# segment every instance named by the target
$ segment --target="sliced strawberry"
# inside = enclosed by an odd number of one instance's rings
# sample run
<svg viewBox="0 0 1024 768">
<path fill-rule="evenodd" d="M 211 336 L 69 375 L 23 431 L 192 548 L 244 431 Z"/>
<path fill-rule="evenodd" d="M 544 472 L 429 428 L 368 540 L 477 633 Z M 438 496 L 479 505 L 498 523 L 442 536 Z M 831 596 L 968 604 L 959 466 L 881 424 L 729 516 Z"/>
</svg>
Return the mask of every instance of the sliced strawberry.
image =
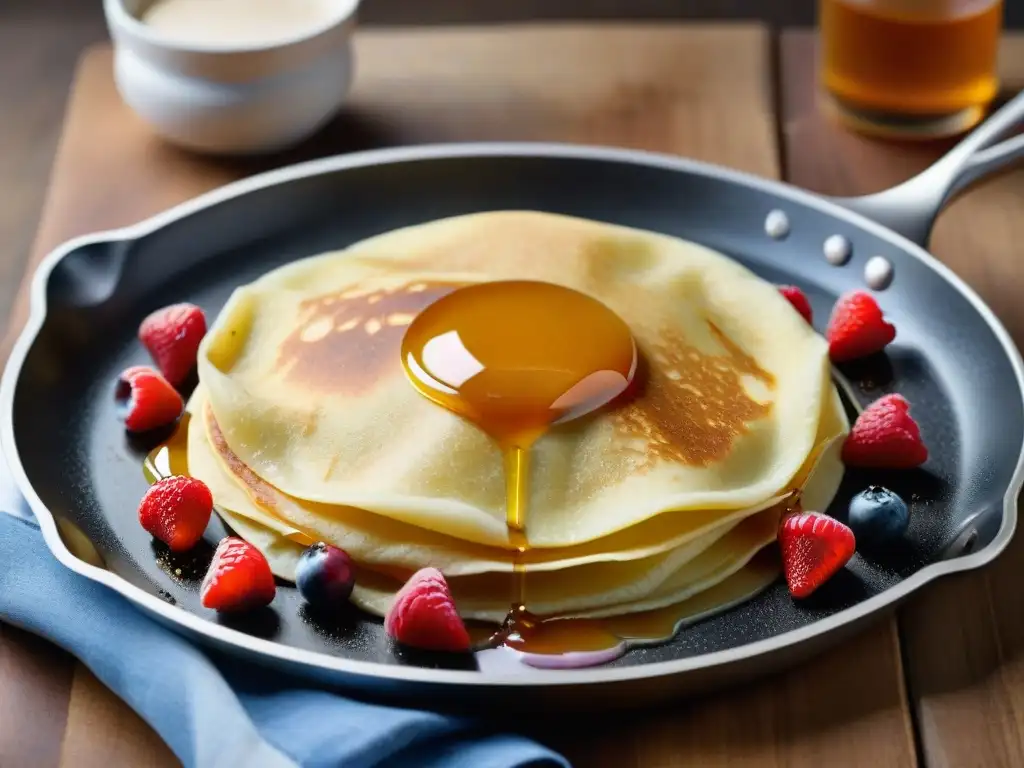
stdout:
<svg viewBox="0 0 1024 768">
<path fill-rule="evenodd" d="M 900 394 L 889 394 L 871 404 L 859 415 L 843 445 L 842 456 L 844 463 L 851 466 L 899 469 L 905 469 L 920 466 L 928 459 L 928 451 L 921 437 L 919 426 L 909 413 L 910 403 Z"/>
<path fill-rule="evenodd" d="M 191 477 L 174 476 L 160 479 L 148 489 L 138 508 L 139 519 L 143 528 L 155 537 L 165 543 L 174 551 L 185 551 L 193 547 L 202 537 L 211 516 L 213 500 L 210 490 L 202 481 Z"/>
<path fill-rule="evenodd" d="M 115 395 L 122 405 L 122 413 L 126 428 L 132 432 L 143 432 L 170 424 L 178 419 L 184 408 L 183 398 L 172 385 L 156 371 L 145 366 L 133 366 L 123 371 L 119 377 Z"/>
<path fill-rule="evenodd" d="M 257 548 L 238 537 L 226 537 L 219 544 L 200 588 L 201 602 L 204 607 L 226 612 L 243 611 L 263 607 L 271 603 L 276 593 L 275 581 L 267 560 Z"/>
<path fill-rule="evenodd" d="M 801 289 L 795 286 L 789 285 L 782 285 L 778 287 L 779 292 L 791 303 L 796 310 L 808 323 L 812 323 L 812 308 L 807 297 Z"/>
<path fill-rule="evenodd" d="M 385 628 L 389 636 L 404 645 L 425 650 L 463 652 L 469 649 L 470 639 L 464 623 L 458 614 L 447 583 L 442 573 L 437 568 L 423 568 L 415 573 L 398 592 L 385 618 Z"/>
<path fill-rule="evenodd" d="M 138 336 L 167 380 L 175 385 L 181 384 L 195 365 L 199 346 L 207 330 L 205 316 L 200 308 L 191 304 L 183 303 L 169 306 L 156 311 L 146 317 L 140 326 Z"/>
<path fill-rule="evenodd" d="M 848 562 L 855 552 L 856 546 L 854 534 L 849 527 L 832 518 L 812 512 L 791 515 L 783 518 L 778 535 L 785 578 L 792 596 L 796 598 L 804 598 L 810 595 Z"/>
<path fill-rule="evenodd" d="M 825 334 L 829 344 L 829 354 L 833 362 L 844 362 L 874 354 L 885 348 L 896 336 L 896 328 L 886 321 L 878 304 L 871 295 L 863 291 L 854 291 L 840 297 L 833 309 Z"/>
</svg>

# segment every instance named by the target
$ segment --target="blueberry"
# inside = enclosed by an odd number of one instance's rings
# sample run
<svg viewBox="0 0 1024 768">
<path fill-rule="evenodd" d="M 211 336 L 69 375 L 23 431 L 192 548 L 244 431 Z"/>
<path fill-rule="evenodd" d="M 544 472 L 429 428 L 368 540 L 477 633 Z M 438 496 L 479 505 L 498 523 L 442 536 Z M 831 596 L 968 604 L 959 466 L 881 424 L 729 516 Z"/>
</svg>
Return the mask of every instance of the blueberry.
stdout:
<svg viewBox="0 0 1024 768">
<path fill-rule="evenodd" d="M 354 563 L 346 552 L 323 542 L 319 542 L 307 548 L 301 556 L 296 568 L 296 584 L 304 599 L 313 607 L 329 609 L 342 607 L 349 599 L 355 582 Z"/>
<path fill-rule="evenodd" d="M 906 532 L 909 521 L 909 511 L 905 502 L 895 493 L 885 488 L 871 485 L 869 488 L 853 497 L 850 503 L 848 524 L 854 532 L 858 543 L 879 545 L 897 539 Z"/>
</svg>

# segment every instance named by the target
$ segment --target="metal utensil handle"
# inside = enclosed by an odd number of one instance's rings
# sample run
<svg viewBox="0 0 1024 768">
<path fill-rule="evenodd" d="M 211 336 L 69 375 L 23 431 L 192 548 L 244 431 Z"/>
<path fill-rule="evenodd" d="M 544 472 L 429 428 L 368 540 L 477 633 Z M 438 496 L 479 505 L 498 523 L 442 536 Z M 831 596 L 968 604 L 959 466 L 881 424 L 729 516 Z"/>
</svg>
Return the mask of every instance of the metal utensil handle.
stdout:
<svg viewBox="0 0 1024 768">
<path fill-rule="evenodd" d="M 976 181 L 996 171 L 1007 168 L 1014 161 L 1024 159 L 1024 134 L 998 141 L 1004 135 L 1024 121 L 1024 92 L 1020 92 L 935 163 L 921 173 L 890 189 L 861 197 L 833 198 L 834 202 L 872 219 L 923 246 L 927 244 L 935 218 L 945 203 Z"/>
</svg>

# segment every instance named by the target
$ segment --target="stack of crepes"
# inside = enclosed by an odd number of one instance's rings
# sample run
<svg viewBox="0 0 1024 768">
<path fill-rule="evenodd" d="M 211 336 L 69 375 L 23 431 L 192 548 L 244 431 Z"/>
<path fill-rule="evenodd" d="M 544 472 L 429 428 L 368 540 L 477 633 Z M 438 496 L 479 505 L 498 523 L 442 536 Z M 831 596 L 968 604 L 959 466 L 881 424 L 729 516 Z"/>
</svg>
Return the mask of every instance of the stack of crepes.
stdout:
<svg viewBox="0 0 1024 768">
<path fill-rule="evenodd" d="M 419 567 L 436 566 L 446 575 L 462 617 L 500 623 L 510 607 L 510 578 L 517 555 L 507 529 L 502 455 L 495 443 L 471 423 L 425 399 L 408 382 L 399 358 L 403 332 L 417 312 L 455 287 L 479 281 L 525 278 L 563 284 L 600 299 L 630 324 L 640 352 L 639 381 L 622 400 L 579 420 L 554 427 L 534 445 L 524 556 L 527 609 L 539 616 L 594 617 L 619 615 L 683 603 L 704 614 L 746 599 L 779 575 L 772 557 L 754 556 L 775 541 L 779 518 L 798 498 L 805 509 L 826 509 L 843 475 L 838 450 L 849 425 L 831 378 L 826 344 L 771 285 L 722 254 L 680 239 L 591 221 L 531 212 L 491 212 L 446 219 L 383 234 L 340 251 L 291 263 L 234 292 L 199 350 L 200 385 L 190 404 L 188 471 L 208 484 L 226 524 L 263 551 L 277 575 L 290 580 L 304 546 L 322 540 L 346 550 L 359 566 L 354 603 L 381 616 L 405 579 Z"/>
</svg>

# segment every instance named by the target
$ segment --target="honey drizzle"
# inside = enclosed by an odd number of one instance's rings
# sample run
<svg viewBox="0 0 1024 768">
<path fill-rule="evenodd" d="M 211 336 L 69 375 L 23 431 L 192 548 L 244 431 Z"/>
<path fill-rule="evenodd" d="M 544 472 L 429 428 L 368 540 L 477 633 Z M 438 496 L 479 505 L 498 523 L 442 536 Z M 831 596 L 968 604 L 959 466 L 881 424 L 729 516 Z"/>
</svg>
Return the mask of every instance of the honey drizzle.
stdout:
<svg viewBox="0 0 1024 768">
<path fill-rule="evenodd" d="M 174 431 L 168 439 L 149 452 L 143 462 L 143 471 L 148 483 L 153 484 L 164 478 L 177 475 L 184 476 L 189 476 L 187 450 L 188 430 L 191 416 L 187 411 L 182 416 Z"/>
<path fill-rule="evenodd" d="M 506 524 L 510 541 L 514 549 L 513 554 L 511 604 L 510 612 L 505 622 L 505 626 L 514 626 L 528 615 L 526 604 L 526 568 L 525 557 L 530 548 L 525 529 L 528 502 L 530 461 L 530 444 L 525 446 L 513 445 L 503 449 L 503 455 L 506 483 Z"/>
<path fill-rule="evenodd" d="M 506 524 L 510 534 L 514 533 L 522 534 L 522 543 L 526 544 L 525 533 L 525 517 L 528 500 L 528 492 L 530 456 L 530 446 L 511 445 L 502 449 L 506 484 Z M 513 543 L 518 550 L 521 546 L 517 543 Z"/>
<path fill-rule="evenodd" d="M 447 294 L 423 310 L 407 328 L 402 345 L 402 362 L 413 385 L 427 398 L 473 422 L 497 442 L 502 452 L 505 479 L 506 525 L 513 554 L 511 602 L 509 613 L 491 643 L 511 645 L 534 633 L 542 622 L 528 612 L 527 571 L 530 455 L 533 444 L 552 424 L 591 413 L 619 395 L 630 385 L 637 365 L 637 350 L 628 326 L 609 309 L 587 295 L 554 284 L 526 281 L 507 281 L 469 285 Z"/>
</svg>

